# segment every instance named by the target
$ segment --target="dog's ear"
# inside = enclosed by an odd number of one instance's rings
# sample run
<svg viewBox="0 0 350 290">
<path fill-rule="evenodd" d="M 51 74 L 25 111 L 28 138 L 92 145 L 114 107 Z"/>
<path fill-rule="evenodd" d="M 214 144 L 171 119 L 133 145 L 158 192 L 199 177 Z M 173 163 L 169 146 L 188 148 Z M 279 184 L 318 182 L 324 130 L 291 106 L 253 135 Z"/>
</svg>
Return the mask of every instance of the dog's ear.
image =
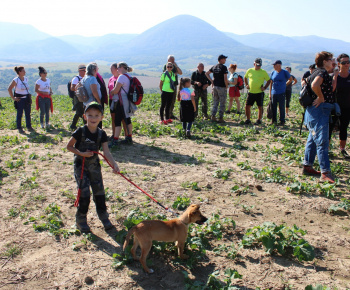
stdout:
<svg viewBox="0 0 350 290">
<path fill-rule="evenodd" d="M 191 204 L 193 205 L 190 205 L 191 210 L 190 213 L 191 216 L 195 214 L 197 214 L 198 210 L 199 210 L 200 206 L 196 204 Z"/>
</svg>

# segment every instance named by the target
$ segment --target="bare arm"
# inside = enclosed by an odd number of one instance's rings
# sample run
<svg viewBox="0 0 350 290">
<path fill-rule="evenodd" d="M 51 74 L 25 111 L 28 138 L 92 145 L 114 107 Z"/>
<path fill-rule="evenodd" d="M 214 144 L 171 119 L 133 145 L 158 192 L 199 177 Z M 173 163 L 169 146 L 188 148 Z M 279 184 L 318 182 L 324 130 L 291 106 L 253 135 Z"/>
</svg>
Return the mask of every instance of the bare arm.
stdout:
<svg viewBox="0 0 350 290">
<path fill-rule="evenodd" d="M 104 142 L 103 144 L 102 142 L 102 148 L 105 156 L 109 162 L 109 163 L 113 165 L 113 173 L 115 173 L 116 174 L 120 172 L 119 168 L 112 155 L 111 155 L 110 151 L 108 147 L 108 142 Z"/>
<path fill-rule="evenodd" d="M 177 73 L 175 74 L 182 75 L 182 71 L 178 66 L 176 62 L 174 62 L 174 64 L 177 69 Z"/>
<path fill-rule="evenodd" d="M 286 83 L 286 86 L 288 86 L 293 82 L 293 78 L 291 75 L 290 77 Z"/>
<path fill-rule="evenodd" d="M 293 87 L 296 83 L 297 85 L 297 81 L 298 82 L 296 78 L 293 78 L 293 82 L 292 85 Z"/>
<path fill-rule="evenodd" d="M 224 74 L 224 80 L 226 88 L 228 87 L 228 81 L 227 74 Z"/>
<path fill-rule="evenodd" d="M 336 89 L 337 85 L 337 78 L 339 74 L 339 70 L 335 71 L 333 76 L 332 83 L 333 91 L 332 89 L 333 93 Z"/>
<path fill-rule="evenodd" d="M 191 95 L 191 100 L 194 108 L 194 112 L 196 112 L 196 107 L 195 100 L 194 96 Z"/>
<path fill-rule="evenodd" d="M 245 76 L 244 78 L 244 82 L 247 89 L 250 89 L 249 85 L 248 80 Z"/>
<path fill-rule="evenodd" d="M 272 80 L 269 86 L 269 96 L 271 101 L 271 99 L 272 93 L 271 95 L 272 91 L 272 82 L 273 84 Z"/>
<path fill-rule="evenodd" d="M 100 105 L 101 103 L 101 102 L 98 92 L 97 88 L 97 84 L 91 84 L 90 87 L 93 95 L 96 100 Z"/>
<path fill-rule="evenodd" d="M 80 156 L 85 157 L 89 157 L 93 156 L 94 153 L 90 151 L 82 152 L 81 152 L 77 149 L 74 146 L 77 140 L 73 137 L 72 136 L 68 143 L 66 148 L 73 153 Z"/>
<path fill-rule="evenodd" d="M 122 85 L 123 84 L 118 82 L 114 85 L 116 86 L 112 89 L 114 90 L 111 90 L 111 94 L 114 95 L 118 94 L 121 89 Z"/>
<path fill-rule="evenodd" d="M 162 92 L 163 82 L 164 81 L 160 81 L 159 87 L 161 92 Z"/>
<path fill-rule="evenodd" d="M 311 85 L 311 87 L 315 94 L 316 94 L 317 98 L 313 103 L 313 105 L 315 105 L 317 107 L 322 103 L 324 102 L 324 97 L 321 88 L 321 86 L 323 82 L 323 78 L 319 76 L 317 76 L 314 80 Z"/>
<path fill-rule="evenodd" d="M 17 83 L 13 80 L 10 84 L 8 88 L 8 91 L 11 98 L 15 101 L 19 101 L 19 99 L 15 98 L 13 94 L 13 89 L 15 88 L 16 84 Z"/>
<path fill-rule="evenodd" d="M 269 85 L 271 84 L 272 86 L 273 81 L 270 79 L 269 79 L 266 84 L 263 88 L 263 90 L 266 90 Z"/>
<path fill-rule="evenodd" d="M 210 76 L 211 72 L 209 71 L 208 70 L 205 74 L 209 81 L 213 84 L 213 81 Z"/>
<path fill-rule="evenodd" d="M 36 84 L 35 87 L 35 92 L 38 94 L 47 95 L 51 94 L 49 93 L 38 90 L 40 89 L 40 85 L 38 84 Z M 51 92 L 51 87 L 50 90 Z"/>
</svg>

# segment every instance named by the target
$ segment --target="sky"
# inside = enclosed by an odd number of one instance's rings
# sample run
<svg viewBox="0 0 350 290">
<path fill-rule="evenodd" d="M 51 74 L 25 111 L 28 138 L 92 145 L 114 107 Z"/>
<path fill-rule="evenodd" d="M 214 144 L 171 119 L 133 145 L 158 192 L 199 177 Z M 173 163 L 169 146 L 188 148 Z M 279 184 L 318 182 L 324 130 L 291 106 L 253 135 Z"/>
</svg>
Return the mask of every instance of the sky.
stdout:
<svg viewBox="0 0 350 290">
<path fill-rule="evenodd" d="M 187 14 L 198 17 L 212 25 L 221 31 L 239 34 L 245 34 L 261 32 L 267 33 L 280 34 L 287 36 L 298 36 L 315 35 L 328 38 L 333 38 L 350 42 L 350 30 L 347 26 L 350 0 L 295 0 L 291 1 L 275 0 L 218 0 L 214 1 L 204 0 L 123 0 L 87 0 L 83 1 L 61 0 L 56 1 L 48 0 L 18 0 L 14 1 L 0 0 L 2 4 L 0 12 L 0 21 L 32 25 L 41 31 L 54 36 L 77 34 L 85 36 L 99 36 L 110 33 L 141 33 L 165 20 L 181 14 Z"/>
</svg>

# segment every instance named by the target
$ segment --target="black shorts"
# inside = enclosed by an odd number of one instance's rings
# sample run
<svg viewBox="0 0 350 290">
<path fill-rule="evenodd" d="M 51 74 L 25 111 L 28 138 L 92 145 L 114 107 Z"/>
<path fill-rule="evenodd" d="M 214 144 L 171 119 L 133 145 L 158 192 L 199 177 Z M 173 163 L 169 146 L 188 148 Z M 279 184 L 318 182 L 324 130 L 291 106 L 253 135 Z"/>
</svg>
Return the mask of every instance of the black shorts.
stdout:
<svg viewBox="0 0 350 290">
<path fill-rule="evenodd" d="M 256 101 L 258 107 L 263 106 L 264 94 L 264 92 L 260 92 L 262 93 L 248 93 L 248 95 L 246 103 L 247 106 L 253 106 Z"/>
<path fill-rule="evenodd" d="M 116 106 L 111 107 L 112 101 L 114 100 L 110 99 L 109 100 L 110 113 L 115 113 L 115 108 L 114 107 Z"/>
</svg>

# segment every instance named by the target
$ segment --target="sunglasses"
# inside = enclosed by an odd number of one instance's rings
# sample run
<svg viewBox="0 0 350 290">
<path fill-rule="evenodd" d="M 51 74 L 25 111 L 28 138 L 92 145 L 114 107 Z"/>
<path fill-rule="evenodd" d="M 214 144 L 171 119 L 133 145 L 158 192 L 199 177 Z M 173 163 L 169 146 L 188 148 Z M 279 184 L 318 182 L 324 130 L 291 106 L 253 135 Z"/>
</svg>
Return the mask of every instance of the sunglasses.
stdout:
<svg viewBox="0 0 350 290">
<path fill-rule="evenodd" d="M 350 64 L 350 61 L 343 61 L 339 63 L 342 65 L 349 64 Z"/>
<path fill-rule="evenodd" d="M 167 68 L 174 68 L 171 66 L 167 66 Z"/>
<path fill-rule="evenodd" d="M 332 58 L 328 59 L 325 60 L 327 61 L 332 61 Z"/>
</svg>

